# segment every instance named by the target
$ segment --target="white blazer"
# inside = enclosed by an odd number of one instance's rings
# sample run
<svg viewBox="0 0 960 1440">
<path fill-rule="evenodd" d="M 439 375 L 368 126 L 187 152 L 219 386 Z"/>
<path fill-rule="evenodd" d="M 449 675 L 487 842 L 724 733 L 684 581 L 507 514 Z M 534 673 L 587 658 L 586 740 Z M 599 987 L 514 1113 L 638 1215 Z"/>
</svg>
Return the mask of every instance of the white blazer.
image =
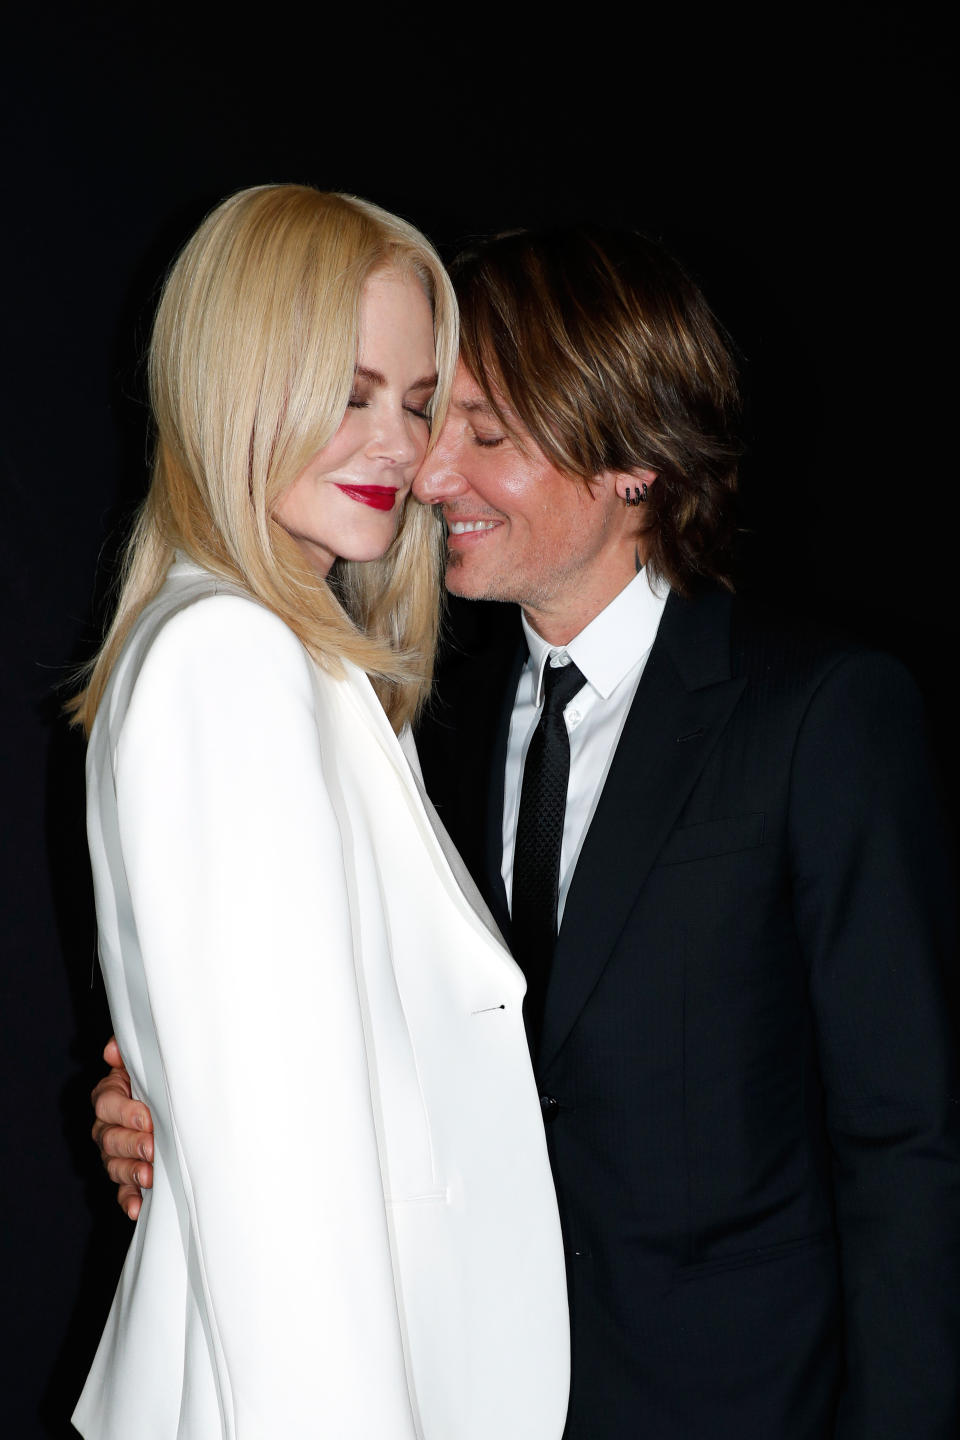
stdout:
<svg viewBox="0 0 960 1440">
<path fill-rule="evenodd" d="M 520 1009 L 525 985 L 472 890 L 365 675 L 350 664 L 339 681 L 320 670 L 277 616 L 182 560 L 135 626 L 108 685 L 88 747 L 89 835 L 104 976 L 116 1032 L 135 1090 L 152 1108 L 156 1135 L 155 1187 L 147 1193 L 112 1309 L 73 1422 L 84 1436 L 111 1440 L 299 1440 L 560 1440 L 568 1392 L 568 1328 L 560 1229 Z M 463 755 L 463 785 L 480 783 L 470 755 Z"/>
</svg>

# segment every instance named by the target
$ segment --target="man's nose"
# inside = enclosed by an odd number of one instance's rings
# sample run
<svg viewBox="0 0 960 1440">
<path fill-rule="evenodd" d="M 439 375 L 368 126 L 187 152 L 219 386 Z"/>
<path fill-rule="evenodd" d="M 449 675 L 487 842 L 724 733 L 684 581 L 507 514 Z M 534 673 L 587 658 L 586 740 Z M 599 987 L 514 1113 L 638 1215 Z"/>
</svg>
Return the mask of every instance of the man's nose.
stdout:
<svg viewBox="0 0 960 1440">
<path fill-rule="evenodd" d="M 455 447 L 449 444 L 442 433 L 436 445 L 427 453 L 413 483 L 413 495 L 423 504 L 437 504 L 464 493 L 468 488 L 467 482 L 457 466 Z"/>
</svg>

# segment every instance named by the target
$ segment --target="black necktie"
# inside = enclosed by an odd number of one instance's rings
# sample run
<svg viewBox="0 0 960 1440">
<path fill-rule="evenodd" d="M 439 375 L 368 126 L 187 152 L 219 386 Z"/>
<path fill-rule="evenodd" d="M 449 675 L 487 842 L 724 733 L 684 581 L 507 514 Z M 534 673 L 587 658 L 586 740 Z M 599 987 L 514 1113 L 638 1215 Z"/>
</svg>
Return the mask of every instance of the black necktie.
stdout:
<svg viewBox="0 0 960 1440">
<path fill-rule="evenodd" d="M 563 710 L 586 681 L 573 662 L 561 667 L 546 665 L 543 677 L 544 699 L 540 718 L 529 745 L 524 766 L 514 857 L 512 896 L 512 937 L 514 954 L 528 981 L 524 1010 L 531 1046 L 535 1051 L 541 1029 L 545 995 L 557 932 L 559 872 L 570 761 L 569 742 Z"/>
</svg>

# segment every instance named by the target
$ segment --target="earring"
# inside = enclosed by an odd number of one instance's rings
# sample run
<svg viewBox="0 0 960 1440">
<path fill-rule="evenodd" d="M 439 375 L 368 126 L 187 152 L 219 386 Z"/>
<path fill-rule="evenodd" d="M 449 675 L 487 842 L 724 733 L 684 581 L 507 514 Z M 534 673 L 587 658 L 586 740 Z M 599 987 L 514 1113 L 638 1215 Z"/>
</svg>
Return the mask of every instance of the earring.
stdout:
<svg viewBox="0 0 960 1440">
<path fill-rule="evenodd" d="M 625 500 L 628 505 L 635 506 L 648 501 L 649 494 L 647 482 L 641 482 L 640 487 L 634 489 L 632 495 L 630 486 L 626 490 Z"/>
</svg>

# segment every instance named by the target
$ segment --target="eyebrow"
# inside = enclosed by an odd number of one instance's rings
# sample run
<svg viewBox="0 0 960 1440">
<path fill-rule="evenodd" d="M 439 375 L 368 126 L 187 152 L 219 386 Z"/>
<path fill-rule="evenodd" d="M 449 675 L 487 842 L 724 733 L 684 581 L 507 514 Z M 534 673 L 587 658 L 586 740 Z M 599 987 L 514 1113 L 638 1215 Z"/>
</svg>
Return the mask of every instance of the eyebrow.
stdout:
<svg viewBox="0 0 960 1440">
<path fill-rule="evenodd" d="M 385 386 L 387 382 L 385 375 L 381 372 L 362 366 L 356 366 L 354 373 L 356 377 L 364 379 L 376 386 Z M 436 372 L 430 375 L 420 377 L 407 387 L 407 391 L 418 391 L 436 388 L 438 377 Z"/>
<path fill-rule="evenodd" d="M 481 398 L 453 402 L 453 408 L 469 415 L 478 414 L 486 416 L 496 416 L 493 406 L 485 399 Z"/>
</svg>

